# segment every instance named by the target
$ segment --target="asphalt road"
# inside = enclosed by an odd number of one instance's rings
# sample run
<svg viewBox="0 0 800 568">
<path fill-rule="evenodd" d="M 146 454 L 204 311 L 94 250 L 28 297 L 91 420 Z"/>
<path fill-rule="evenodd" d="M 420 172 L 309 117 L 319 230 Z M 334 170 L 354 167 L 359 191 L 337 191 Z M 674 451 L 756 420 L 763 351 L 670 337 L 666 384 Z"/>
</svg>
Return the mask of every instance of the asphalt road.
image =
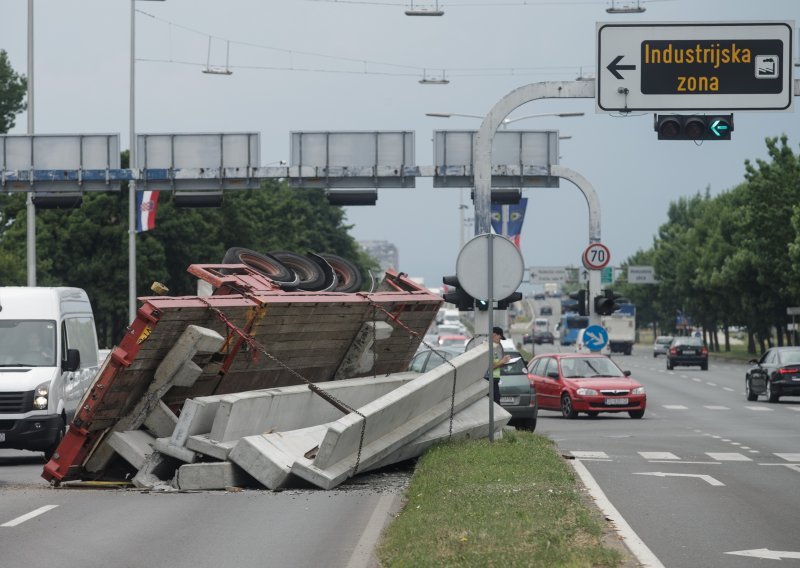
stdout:
<svg viewBox="0 0 800 568">
<path fill-rule="evenodd" d="M 632 420 L 625 414 L 603 414 L 593 419 L 582 415 L 576 420 L 563 419 L 559 413 L 541 410 L 536 431 L 551 437 L 564 455 L 580 459 L 619 512 L 664 566 L 693 568 L 772 566 L 775 555 L 800 566 L 800 491 L 800 398 L 788 397 L 775 404 L 745 401 L 744 376 L 747 365 L 711 361 L 707 372 L 695 367 L 680 367 L 667 372 L 664 358 L 653 359 L 651 350 L 639 347 L 639 355 L 613 357 L 623 369 L 629 369 L 647 388 L 648 407 L 643 420 Z M 747 556 L 730 553 L 747 550 Z"/>
</svg>

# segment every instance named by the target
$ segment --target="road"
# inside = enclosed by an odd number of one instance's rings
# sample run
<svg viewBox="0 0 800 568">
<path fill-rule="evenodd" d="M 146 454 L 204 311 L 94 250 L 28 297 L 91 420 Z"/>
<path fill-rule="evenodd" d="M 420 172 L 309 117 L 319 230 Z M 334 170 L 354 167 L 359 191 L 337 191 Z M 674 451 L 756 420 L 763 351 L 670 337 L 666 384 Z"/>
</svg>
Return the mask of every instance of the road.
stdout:
<svg viewBox="0 0 800 568">
<path fill-rule="evenodd" d="M 43 566 L 78 566 L 86 568 L 161 566 L 192 568 L 207 566 L 267 567 L 271 566 L 364 568 L 372 565 L 373 551 L 381 529 L 398 507 L 411 471 L 398 470 L 360 476 L 332 491 L 296 488 L 279 492 L 267 491 L 162 493 L 131 490 L 51 489 L 41 477 L 43 463 L 42 454 L 0 449 L 0 567 Z"/>
<path fill-rule="evenodd" d="M 629 369 L 647 388 L 648 406 L 644 420 L 631 420 L 625 414 L 568 420 L 551 411 L 540 411 L 537 431 L 553 439 L 563 454 L 581 460 L 608 498 L 664 566 L 693 568 L 771 566 L 771 557 L 789 559 L 800 565 L 800 492 L 795 490 L 800 480 L 800 398 L 787 397 L 778 404 L 746 401 L 744 394 L 745 365 L 711 361 L 707 372 L 694 367 L 666 371 L 664 358 L 653 359 L 651 350 L 639 347 L 639 354 L 613 357 L 623 369 Z"/>
</svg>

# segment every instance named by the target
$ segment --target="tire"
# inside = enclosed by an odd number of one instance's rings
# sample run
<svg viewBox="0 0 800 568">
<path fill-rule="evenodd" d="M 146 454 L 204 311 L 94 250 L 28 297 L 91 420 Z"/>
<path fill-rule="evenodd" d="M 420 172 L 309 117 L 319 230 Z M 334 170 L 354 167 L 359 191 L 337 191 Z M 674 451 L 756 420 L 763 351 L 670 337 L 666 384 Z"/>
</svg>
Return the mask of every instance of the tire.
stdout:
<svg viewBox="0 0 800 568">
<path fill-rule="evenodd" d="M 338 279 L 335 272 L 329 263 L 323 258 L 317 254 L 308 252 L 306 256 L 318 265 L 322 271 L 325 279 L 323 286 L 319 291 L 335 291 L 338 284 Z"/>
<path fill-rule="evenodd" d="M 708 363 L 706 362 L 701 365 L 701 370 L 706 371 L 708 370 Z"/>
<path fill-rule="evenodd" d="M 751 381 L 748 377 L 746 380 L 745 391 L 746 389 L 746 399 L 749 401 L 756 401 L 758 398 L 758 394 L 754 392 L 751 387 Z"/>
<path fill-rule="evenodd" d="M 54 443 L 48 448 L 44 450 L 44 454 L 45 460 L 49 462 L 53 456 L 56 450 L 60 444 L 64 437 L 66 429 L 66 425 L 63 415 L 59 421 L 59 426 Z"/>
<path fill-rule="evenodd" d="M 773 391 L 772 386 L 772 381 L 768 378 L 765 385 L 766 389 L 765 393 L 767 398 L 768 402 L 775 403 L 779 402 L 779 395 Z"/>
<path fill-rule="evenodd" d="M 667 370 L 673 370 L 674 368 L 674 366 L 672 362 L 668 359 L 666 365 Z"/>
<path fill-rule="evenodd" d="M 657 353 L 653 353 L 653 357 L 656 358 L 657 358 Z"/>
<path fill-rule="evenodd" d="M 569 395 L 565 393 L 561 399 L 561 409 L 563 417 L 569 419 L 573 419 L 577 417 L 578 413 L 574 409 L 572 401 Z"/>
<path fill-rule="evenodd" d="M 300 280 L 299 276 L 285 266 L 276 258 L 270 255 L 259 253 L 255 251 L 241 247 L 231 247 L 225 254 L 221 264 L 244 264 L 264 275 L 278 284 L 284 289 L 291 289 L 296 288 Z"/>
<path fill-rule="evenodd" d="M 361 289 L 362 281 L 362 276 L 357 266 L 345 259 L 336 255 L 321 253 L 318 255 L 328 262 L 336 274 L 338 281 L 335 291 L 349 293 L 356 292 Z"/>
<path fill-rule="evenodd" d="M 587 413 L 590 418 L 596 418 L 599 416 L 599 412 L 597 411 L 591 411 Z"/>
<path fill-rule="evenodd" d="M 644 408 L 639 410 L 632 410 L 628 412 L 630 418 L 635 419 L 640 419 L 644 417 L 645 412 Z"/>
<path fill-rule="evenodd" d="M 533 417 L 533 418 L 524 419 L 519 421 L 520 428 L 526 431 L 531 431 L 531 432 L 535 431 L 536 426 L 537 422 L 537 418 Z"/>
<path fill-rule="evenodd" d="M 274 257 L 290 270 L 294 272 L 299 278 L 297 289 L 307 291 L 319 291 L 324 287 L 326 278 L 320 266 L 315 262 L 307 257 L 286 251 L 270 251 L 270 255 Z"/>
</svg>

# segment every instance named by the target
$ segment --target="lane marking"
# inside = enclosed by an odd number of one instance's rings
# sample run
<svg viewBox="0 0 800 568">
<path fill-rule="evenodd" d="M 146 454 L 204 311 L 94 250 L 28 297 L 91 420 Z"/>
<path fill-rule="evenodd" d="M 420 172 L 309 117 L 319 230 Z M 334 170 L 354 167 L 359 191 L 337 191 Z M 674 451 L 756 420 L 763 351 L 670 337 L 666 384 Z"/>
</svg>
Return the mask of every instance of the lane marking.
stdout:
<svg viewBox="0 0 800 568">
<path fill-rule="evenodd" d="M 684 477 L 701 479 L 713 486 L 724 486 L 726 485 L 710 475 L 702 474 L 676 473 L 658 472 L 635 472 L 634 475 L 643 475 L 659 477 Z"/>
<path fill-rule="evenodd" d="M 794 462 L 800 462 L 800 453 L 774 453 L 774 455 L 778 457 L 787 461 Z"/>
<path fill-rule="evenodd" d="M 735 390 L 729 387 L 723 387 L 722 386 L 723 390 L 730 392 L 735 392 Z"/>
<path fill-rule="evenodd" d="M 683 405 L 662 405 L 663 408 L 673 410 L 688 410 L 688 407 L 687 407 Z"/>
<path fill-rule="evenodd" d="M 739 453 L 726 453 L 706 452 L 706 455 L 715 460 L 720 461 L 752 461 L 751 458 Z"/>
<path fill-rule="evenodd" d="M 396 499 L 399 500 L 401 496 L 391 493 L 387 493 L 382 495 L 379 499 L 362 535 L 355 547 L 353 553 L 345 568 L 366 568 L 372 565 L 373 553 L 385 525 L 390 519 L 390 514 Z"/>
<path fill-rule="evenodd" d="M 607 453 L 600 451 L 570 451 L 572 456 L 578 459 L 610 459 Z"/>
<path fill-rule="evenodd" d="M 706 461 L 692 461 L 682 460 L 678 461 L 656 460 L 649 460 L 650 463 L 669 463 L 686 464 L 690 464 L 697 465 L 695 464 L 704 465 L 721 465 L 721 462 L 711 461 L 712 462 Z"/>
<path fill-rule="evenodd" d="M 571 464 L 591 495 L 597 505 L 633 554 L 644 568 L 666 568 L 635 532 L 610 501 L 602 490 L 586 467 L 580 460 L 568 460 Z"/>
<path fill-rule="evenodd" d="M 774 410 L 774 409 L 766 407 L 767 406 L 746 406 L 745 408 L 755 411 L 768 411 L 770 412 Z"/>
<path fill-rule="evenodd" d="M 709 410 L 730 410 L 730 408 L 725 406 L 724 406 L 707 405 L 703 407 Z"/>
<path fill-rule="evenodd" d="M 670 452 L 638 452 L 639 455 L 645 459 L 650 460 L 679 460 L 680 458 L 674 454 Z"/>
<path fill-rule="evenodd" d="M 692 377 L 692 380 L 699 383 L 700 382 L 702 382 L 702 380 L 698 378 Z"/>
<path fill-rule="evenodd" d="M 706 382 L 706 385 L 713 387 L 716 387 L 717 385 L 716 383 L 708 382 Z"/>
<path fill-rule="evenodd" d="M 57 505 L 46 505 L 14 519 L 3 524 L 0 527 L 13 527 L 18 525 L 40 515 L 59 506 Z"/>
<path fill-rule="evenodd" d="M 786 407 L 790 410 L 800 412 L 800 407 Z"/>
</svg>

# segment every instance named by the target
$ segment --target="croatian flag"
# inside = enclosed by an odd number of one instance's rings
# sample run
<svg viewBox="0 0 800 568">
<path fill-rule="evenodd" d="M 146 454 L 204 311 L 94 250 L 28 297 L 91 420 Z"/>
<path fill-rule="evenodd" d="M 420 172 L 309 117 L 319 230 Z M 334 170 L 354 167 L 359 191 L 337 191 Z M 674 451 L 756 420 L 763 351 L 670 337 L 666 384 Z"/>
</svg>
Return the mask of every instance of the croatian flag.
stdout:
<svg viewBox="0 0 800 568">
<path fill-rule="evenodd" d="M 148 191 L 137 192 L 136 196 L 137 204 L 137 209 L 136 232 L 138 233 L 150 230 L 155 228 L 155 219 L 158 205 L 159 191 Z"/>
</svg>

